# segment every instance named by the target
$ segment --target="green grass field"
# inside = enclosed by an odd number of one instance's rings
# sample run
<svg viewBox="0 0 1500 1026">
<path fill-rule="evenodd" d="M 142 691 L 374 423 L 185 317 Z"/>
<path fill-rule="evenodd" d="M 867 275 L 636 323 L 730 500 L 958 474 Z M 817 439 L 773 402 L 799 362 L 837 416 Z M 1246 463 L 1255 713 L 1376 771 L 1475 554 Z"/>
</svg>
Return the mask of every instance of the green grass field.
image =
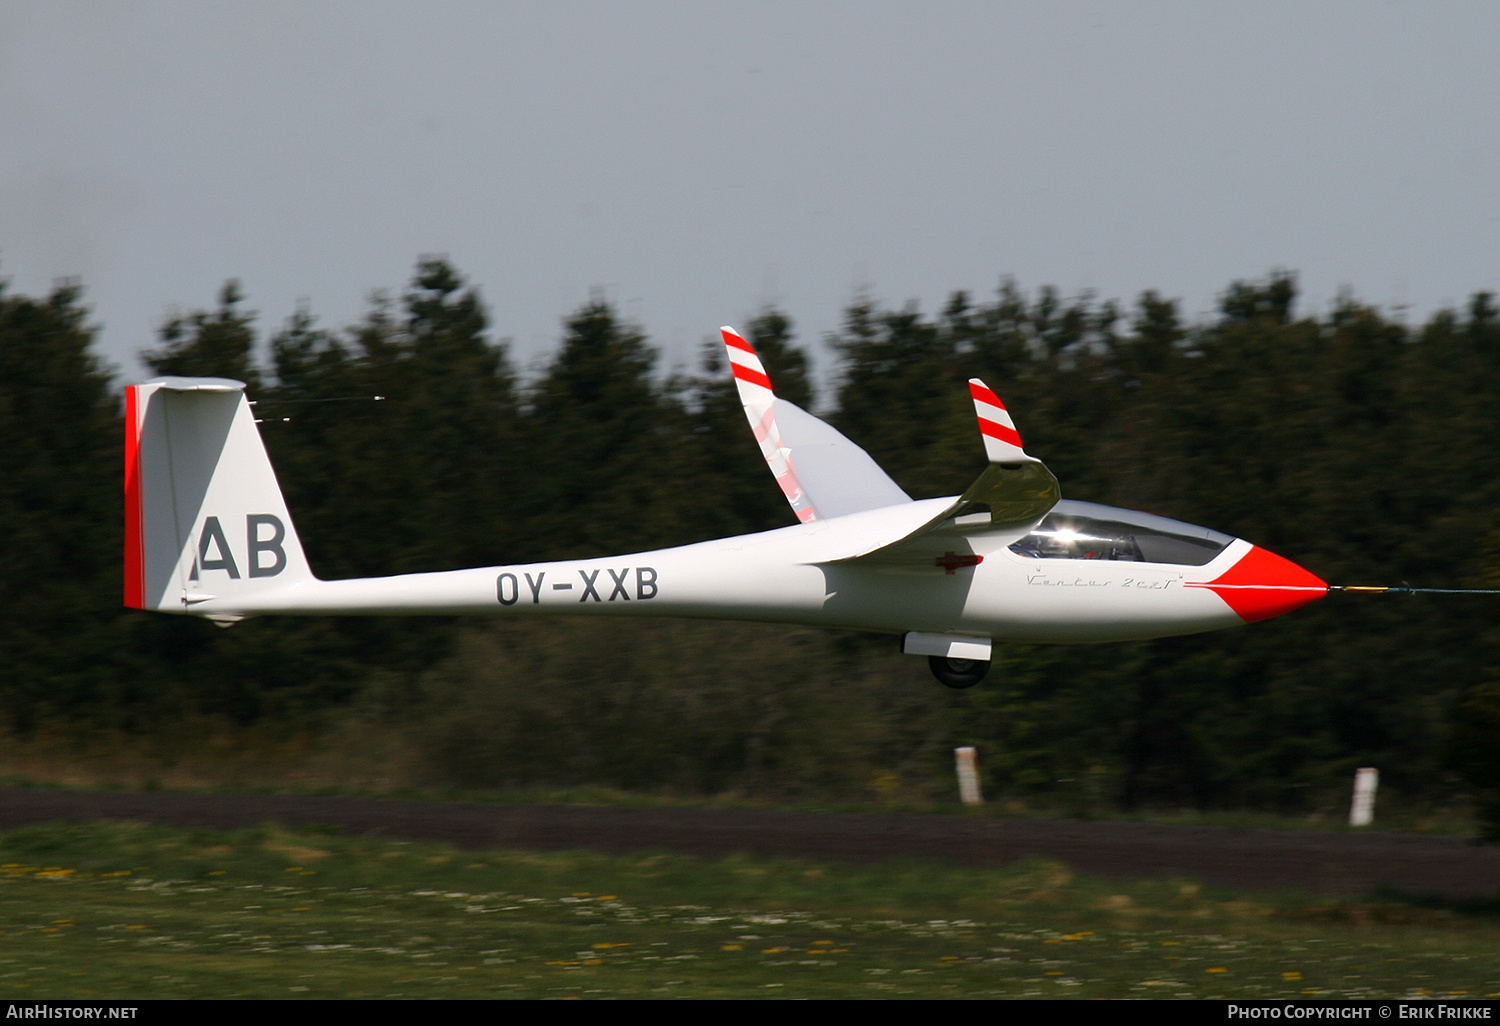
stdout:
<svg viewBox="0 0 1500 1026">
<path fill-rule="evenodd" d="M 1178 881 L 1114 884 L 1078 877 L 1059 864 L 1036 862 L 993 871 L 912 862 L 869 867 L 743 858 L 705 861 L 664 854 L 611 857 L 589 853 L 464 852 L 450 847 L 265 828 L 225 834 L 126 824 L 37 827 L 0 836 L 0 991 L 12 998 L 552 997 L 1495 997 L 1500 990 L 1500 919 L 1391 902 L 1312 903 L 1292 896 L 1245 898 Z"/>
</svg>

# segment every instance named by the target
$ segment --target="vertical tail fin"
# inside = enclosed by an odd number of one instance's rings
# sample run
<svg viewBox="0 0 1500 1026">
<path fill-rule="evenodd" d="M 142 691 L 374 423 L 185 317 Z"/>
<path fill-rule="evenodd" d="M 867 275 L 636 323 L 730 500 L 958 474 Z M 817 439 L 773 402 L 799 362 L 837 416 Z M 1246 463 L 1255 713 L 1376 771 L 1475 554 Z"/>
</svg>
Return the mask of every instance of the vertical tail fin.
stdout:
<svg viewBox="0 0 1500 1026">
<path fill-rule="evenodd" d="M 126 388 L 125 491 L 126 518 L 124 603 L 129 607 L 182 613 L 211 598 L 232 598 L 313 578 L 240 383 L 225 379 L 167 377 Z"/>
</svg>

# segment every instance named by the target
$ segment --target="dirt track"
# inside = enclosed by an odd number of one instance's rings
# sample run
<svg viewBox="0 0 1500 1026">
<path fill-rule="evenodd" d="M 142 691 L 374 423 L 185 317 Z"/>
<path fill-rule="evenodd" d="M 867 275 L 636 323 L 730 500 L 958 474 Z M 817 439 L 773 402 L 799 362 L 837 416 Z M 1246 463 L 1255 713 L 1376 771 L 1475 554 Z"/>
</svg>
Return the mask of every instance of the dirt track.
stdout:
<svg viewBox="0 0 1500 1026">
<path fill-rule="evenodd" d="M 289 825 L 332 825 L 351 833 L 445 841 L 469 848 L 592 849 L 617 853 L 653 847 L 706 856 L 736 852 L 860 862 L 924 856 L 967 865 L 1003 864 L 1034 855 L 1058 859 L 1078 871 L 1108 878 L 1182 877 L 1238 889 L 1303 891 L 1323 895 L 1361 895 L 1382 887 L 1405 893 L 1463 897 L 1495 897 L 1500 889 L 1500 846 L 1478 846 L 1460 839 L 1407 834 L 1294 832 L 1071 820 L 983 819 L 936 815 L 857 814 L 819 815 L 763 810 L 645 809 L 433 803 L 336 797 L 252 796 L 63 792 L 0 789 L 0 831 L 56 820 L 132 820 L 231 830 L 270 821 Z"/>
</svg>

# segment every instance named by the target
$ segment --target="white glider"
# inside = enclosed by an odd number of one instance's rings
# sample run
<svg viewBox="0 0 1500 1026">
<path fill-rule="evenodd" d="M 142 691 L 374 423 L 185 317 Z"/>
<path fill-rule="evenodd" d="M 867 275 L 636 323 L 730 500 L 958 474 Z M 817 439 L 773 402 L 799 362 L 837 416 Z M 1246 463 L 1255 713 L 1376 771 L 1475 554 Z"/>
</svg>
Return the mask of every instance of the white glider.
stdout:
<svg viewBox="0 0 1500 1026">
<path fill-rule="evenodd" d="M 800 523 L 786 528 L 673 548 L 601 558 L 323 582 L 312 575 L 239 381 L 164 377 L 127 388 L 125 602 L 129 607 L 206 617 L 225 624 L 261 614 L 309 615 L 518 613 L 671 616 L 790 623 L 900 634 L 903 652 L 928 656 L 935 676 L 950 687 L 970 687 L 986 674 L 994 642 L 1105 642 L 1194 633 L 1270 618 L 1322 597 L 1329 586 L 1296 564 L 1230 535 L 1147 514 L 1061 498 L 1056 480 L 1040 461 L 1026 453 L 1009 413 L 995 394 L 976 378 L 969 384 L 989 465 L 960 497 L 911 500 L 861 448 L 828 424 L 776 395 L 752 346 L 727 326 L 722 333 L 742 403 L 764 457 Z"/>
</svg>

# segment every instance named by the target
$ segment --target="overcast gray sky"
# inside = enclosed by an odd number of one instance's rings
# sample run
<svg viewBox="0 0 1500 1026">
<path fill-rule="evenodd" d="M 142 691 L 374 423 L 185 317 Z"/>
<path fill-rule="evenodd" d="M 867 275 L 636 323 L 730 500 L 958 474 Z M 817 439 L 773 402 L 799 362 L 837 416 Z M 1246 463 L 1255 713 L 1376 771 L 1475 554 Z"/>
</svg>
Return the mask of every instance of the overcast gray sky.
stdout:
<svg viewBox="0 0 1500 1026">
<path fill-rule="evenodd" d="M 1188 314 L 1207 312 L 1228 282 L 1285 267 L 1299 273 L 1306 310 L 1323 311 L 1341 286 L 1413 320 L 1499 285 L 1500 5 L 1493 2 L 860 2 L 275 2 L 5 0 L 0 6 L 0 275 L 17 291 L 41 295 L 58 276 L 81 276 L 102 333 L 102 351 L 128 378 L 169 310 L 210 306 L 223 280 L 238 277 L 263 328 L 275 328 L 304 300 L 329 328 L 356 321 L 371 289 L 403 287 L 421 253 L 445 253 L 480 289 L 519 366 L 528 370 L 555 347 L 561 319 L 599 287 L 660 344 L 669 363 L 691 364 L 702 338 L 774 301 L 792 316 L 805 343 L 834 328 L 860 285 L 887 304 L 937 309 L 954 288 L 989 295 L 1001 278 L 1130 300 L 1147 287 L 1181 298 Z"/>
</svg>

